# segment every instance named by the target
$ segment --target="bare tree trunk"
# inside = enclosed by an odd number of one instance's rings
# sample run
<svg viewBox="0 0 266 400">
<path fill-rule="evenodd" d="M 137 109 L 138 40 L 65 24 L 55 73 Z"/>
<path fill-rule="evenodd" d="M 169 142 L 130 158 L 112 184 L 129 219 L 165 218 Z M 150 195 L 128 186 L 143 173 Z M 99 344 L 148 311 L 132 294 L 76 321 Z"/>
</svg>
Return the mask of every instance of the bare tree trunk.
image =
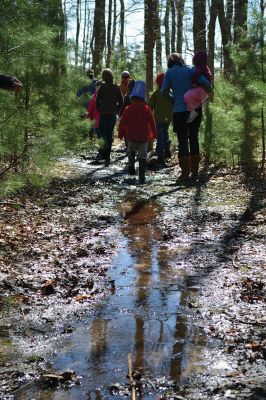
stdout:
<svg viewBox="0 0 266 400">
<path fill-rule="evenodd" d="M 102 64 L 102 59 L 104 51 L 105 45 L 105 35 L 106 31 L 105 24 L 105 0 L 95 0 L 94 22 L 93 29 L 92 41 L 91 43 L 93 59 L 93 66 L 96 76 L 101 72 Z"/>
<path fill-rule="evenodd" d="M 177 39 L 176 50 L 177 52 L 182 54 L 183 42 L 183 22 L 184 12 L 185 0 L 180 0 L 178 1 L 177 10 Z"/>
<path fill-rule="evenodd" d="M 195 52 L 199 50 L 206 50 L 206 0 L 193 0 L 193 30 L 194 50 Z"/>
<path fill-rule="evenodd" d="M 85 68 L 87 53 L 87 42 L 88 34 L 87 36 L 88 30 L 88 25 L 87 20 L 89 15 L 88 4 L 88 0 L 85 0 L 84 5 L 84 18 L 83 33 L 83 37 L 82 44 L 83 42 L 82 57 L 82 65 L 84 70 Z"/>
<path fill-rule="evenodd" d="M 212 0 L 210 7 L 209 13 L 210 15 L 208 27 L 208 64 L 211 70 L 214 81 L 214 67 L 215 45 L 215 29 L 218 11 L 216 1 Z M 213 113 L 211 108 L 208 103 L 206 108 L 205 115 L 205 128 L 204 147 L 205 157 L 207 164 L 210 160 L 211 152 L 213 141 Z M 213 94 L 209 94 L 209 101 L 212 102 L 213 100 Z"/>
<path fill-rule="evenodd" d="M 157 4 L 155 0 L 144 0 L 144 51 L 146 59 L 146 94 L 149 98 L 149 93 L 153 88 L 153 55 L 154 47 L 156 39 L 156 28 L 154 29 L 156 23 L 157 17 L 156 19 L 157 11 L 156 4 Z"/>
<path fill-rule="evenodd" d="M 222 42 L 223 49 L 224 65 L 224 72 L 225 74 L 229 74 L 233 70 L 233 66 L 232 61 L 230 57 L 230 53 L 231 35 L 229 25 L 225 15 L 224 5 L 224 1 L 222 0 L 215 0 L 217 4 L 218 13 L 218 17 L 221 30 Z"/>
<path fill-rule="evenodd" d="M 215 47 L 215 29 L 218 12 L 217 7 L 216 1 L 212 0 L 210 8 L 210 15 L 208 29 L 208 64 L 212 73 L 213 77 L 214 75 L 214 67 Z"/>
<path fill-rule="evenodd" d="M 79 45 L 79 41 L 80 27 L 80 4 L 81 4 L 80 0 L 77 0 L 76 7 L 76 29 L 75 46 L 75 66 L 79 65 L 78 64 Z"/>
<path fill-rule="evenodd" d="M 175 4 L 175 0 L 170 0 L 171 10 L 171 51 L 172 53 L 176 51 L 176 13 Z"/>
<path fill-rule="evenodd" d="M 107 52 L 106 65 L 109 69 L 110 65 L 112 52 L 112 40 L 111 36 L 112 20 L 112 0 L 109 0 L 108 16 L 107 35 L 107 40 L 106 38 L 107 46 Z"/>
<path fill-rule="evenodd" d="M 264 0 L 260 0 L 260 41 L 261 63 L 261 78 L 263 83 L 265 83 L 264 62 L 264 19 L 265 5 Z M 262 102 L 261 111 L 261 126 L 262 148 L 262 156 L 261 169 L 264 177 L 265 171 L 266 154 L 265 133 L 265 128 L 264 107 L 264 101 Z"/>
<path fill-rule="evenodd" d="M 120 0 L 120 42 L 119 40 L 120 48 L 123 49 L 124 49 L 124 34 L 125 16 L 125 9 L 124 0 Z"/>
<path fill-rule="evenodd" d="M 226 7 L 226 20 L 227 18 L 230 34 L 230 39 L 232 42 L 232 32 L 233 18 L 234 4 L 234 0 L 227 0 Z"/>
<path fill-rule="evenodd" d="M 159 12 L 160 8 L 159 0 L 156 0 L 157 4 L 157 11 L 158 9 L 157 18 L 157 26 L 156 45 L 156 71 L 157 73 L 161 71 L 162 69 L 162 48 L 161 29 L 161 12 Z"/>
<path fill-rule="evenodd" d="M 170 0 L 166 0 L 166 7 L 164 20 L 165 36 L 165 45 L 166 59 L 170 54 L 170 40 L 169 27 L 169 23 L 170 5 Z"/>
<path fill-rule="evenodd" d="M 116 30 L 117 16 L 117 5 L 116 0 L 114 0 L 114 4 L 113 17 L 113 22 L 112 39 L 111 46 L 113 50 L 115 47 Z"/>
<path fill-rule="evenodd" d="M 85 63 L 84 67 L 85 69 L 87 62 L 90 66 L 91 64 L 91 58 L 90 51 L 88 55 L 89 41 L 90 36 L 91 38 L 91 27 L 90 14 L 90 10 L 88 7 L 87 16 L 87 24 L 86 35 L 85 44 L 84 57 Z"/>
<path fill-rule="evenodd" d="M 234 23 L 234 43 L 238 43 L 241 37 L 241 32 L 244 32 L 246 35 L 247 29 L 247 14 L 248 0 L 235 0 L 235 4 Z"/>
<path fill-rule="evenodd" d="M 63 6 L 63 11 L 62 9 L 64 17 L 65 35 L 64 38 L 66 44 L 67 42 L 67 15 L 66 0 L 64 0 L 63 3 L 62 8 Z"/>
</svg>

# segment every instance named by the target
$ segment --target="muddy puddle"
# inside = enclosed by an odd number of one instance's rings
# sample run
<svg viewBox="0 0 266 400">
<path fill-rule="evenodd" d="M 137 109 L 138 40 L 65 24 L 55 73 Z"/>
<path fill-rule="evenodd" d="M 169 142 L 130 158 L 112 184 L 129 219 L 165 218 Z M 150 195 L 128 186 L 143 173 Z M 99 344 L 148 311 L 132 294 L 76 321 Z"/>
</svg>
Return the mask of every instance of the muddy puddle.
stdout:
<svg viewBox="0 0 266 400">
<path fill-rule="evenodd" d="M 18 400 L 37 400 L 116 399 L 131 395 L 130 380 L 128 376 L 128 367 L 132 366 L 135 390 L 139 399 L 148 400 L 160 398 L 160 394 L 174 390 L 196 371 L 200 372 L 203 367 L 204 338 L 194 325 L 184 310 L 188 302 L 197 291 L 194 287 L 187 288 L 185 269 L 176 265 L 162 238 L 162 231 L 159 217 L 163 210 L 156 202 L 135 201 L 135 193 L 131 193 L 117 207 L 124 219 L 117 235 L 119 250 L 113 261 L 111 272 L 111 293 L 102 300 L 80 321 L 76 321 L 74 332 L 63 336 L 57 346 L 57 355 L 51 359 L 45 370 L 58 374 L 68 370 L 75 371 L 77 378 L 70 385 L 53 388 L 45 386 L 38 381 L 29 382 L 14 393 L 14 398 Z M 180 248 L 180 253 L 185 249 Z"/>
</svg>

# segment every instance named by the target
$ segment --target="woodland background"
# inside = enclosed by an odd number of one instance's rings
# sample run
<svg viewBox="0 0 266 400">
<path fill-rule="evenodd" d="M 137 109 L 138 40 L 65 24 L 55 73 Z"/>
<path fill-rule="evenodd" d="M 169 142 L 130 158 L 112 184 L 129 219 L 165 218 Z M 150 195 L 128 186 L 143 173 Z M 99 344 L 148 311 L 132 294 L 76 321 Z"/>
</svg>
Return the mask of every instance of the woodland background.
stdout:
<svg viewBox="0 0 266 400">
<path fill-rule="evenodd" d="M 84 98 L 76 98 L 76 91 L 87 83 L 85 70 L 91 66 L 99 78 L 102 69 L 106 67 L 113 69 L 116 81 L 119 82 L 121 73 L 125 68 L 132 73 L 134 79 L 146 79 L 149 94 L 154 88 L 155 73 L 165 70 L 167 57 L 172 52 L 180 52 L 188 60 L 195 50 L 207 49 L 209 65 L 214 74 L 214 90 L 206 109 L 201 129 L 202 151 L 206 161 L 219 165 L 234 167 L 239 166 L 249 173 L 262 174 L 265 168 L 265 127 L 264 114 L 265 84 L 265 17 L 265 0 L 130 0 L 126 3 L 122 0 L 2 0 L 0 19 L 0 72 L 17 76 L 23 82 L 23 89 L 16 93 L 0 91 L 0 195 L 5 196 L 19 189 L 42 186 L 52 177 L 52 165 L 55 160 L 71 151 L 83 151 L 90 148 L 88 137 L 89 125 L 82 115 Z M 129 22 L 141 32 L 134 38 L 129 38 L 125 33 L 125 28 Z"/>
</svg>

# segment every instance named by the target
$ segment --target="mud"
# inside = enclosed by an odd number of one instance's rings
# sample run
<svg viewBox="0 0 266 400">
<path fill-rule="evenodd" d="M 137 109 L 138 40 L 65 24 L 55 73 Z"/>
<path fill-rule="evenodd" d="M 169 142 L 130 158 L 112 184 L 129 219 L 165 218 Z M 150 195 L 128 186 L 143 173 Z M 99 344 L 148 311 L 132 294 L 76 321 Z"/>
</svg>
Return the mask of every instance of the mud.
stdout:
<svg viewBox="0 0 266 400">
<path fill-rule="evenodd" d="M 124 173 L 125 159 L 123 149 L 115 148 L 110 168 L 95 164 L 90 157 L 62 160 L 55 170 L 58 176 L 50 187 L 40 193 L 26 194 L 3 200 L 1 204 L 0 237 L 0 361 L 0 399 L 118 399 L 124 396 L 130 397 L 133 389 L 139 399 L 266 399 L 265 374 L 266 343 L 265 326 L 265 181 L 245 177 L 239 170 L 218 170 L 209 165 L 206 171 L 202 165 L 200 180 L 185 185 L 176 182 L 178 171 L 175 158 L 171 159 L 167 168 L 148 172 L 146 185 L 138 185 L 138 181 Z M 133 381 L 128 376 L 128 355 L 132 359 Z"/>
</svg>

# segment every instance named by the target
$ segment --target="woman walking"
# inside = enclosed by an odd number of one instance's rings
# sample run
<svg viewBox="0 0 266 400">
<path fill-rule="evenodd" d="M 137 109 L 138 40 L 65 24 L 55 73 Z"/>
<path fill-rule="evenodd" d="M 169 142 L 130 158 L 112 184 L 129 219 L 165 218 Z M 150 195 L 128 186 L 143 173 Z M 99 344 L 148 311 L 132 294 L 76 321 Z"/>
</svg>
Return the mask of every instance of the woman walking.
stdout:
<svg viewBox="0 0 266 400">
<path fill-rule="evenodd" d="M 184 101 L 184 95 L 188 90 L 192 88 L 193 77 L 196 69 L 192 66 L 187 66 L 179 53 L 172 53 L 168 59 L 168 69 L 165 75 L 162 87 L 162 95 L 169 99 L 169 93 L 171 89 L 173 93 L 173 130 L 177 133 L 178 145 L 178 153 L 179 163 L 181 170 L 180 180 L 187 180 L 191 174 L 191 178 L 197 178 L 200 160 L 199 139 L 199 132 L 202 116 L 202 108 L 198 108 L 196 111 L 198 114 L 196 118 L 190 123 L 188 123 L 189 112 Z M 211 90 L 211 86 L 209 82 L 202 74 L 198 79 L 197 83 L 204 86 L 205 90 L 209 91 Z"/>
<path fill-rule="evenodd" d="M 110 156 L 113 139 L 113 133 L 116 121 L 116 117 L 119 113 L 123 105 L 123 99 L 121 91 L 117 85 L 113 83 L 113 72 L 109 69 L 104 69 L 102 73 L 102 80 L 105 82 L 100 87 L 97 94 L 96 103 L 96 110 L 100 113 L 99 126 L 99 137 L 103 139 L 104 143 L 103 148 L 103 154 L 105 162 L 105 166 L 109 166 L 110 162 Z"/>
</svg>

